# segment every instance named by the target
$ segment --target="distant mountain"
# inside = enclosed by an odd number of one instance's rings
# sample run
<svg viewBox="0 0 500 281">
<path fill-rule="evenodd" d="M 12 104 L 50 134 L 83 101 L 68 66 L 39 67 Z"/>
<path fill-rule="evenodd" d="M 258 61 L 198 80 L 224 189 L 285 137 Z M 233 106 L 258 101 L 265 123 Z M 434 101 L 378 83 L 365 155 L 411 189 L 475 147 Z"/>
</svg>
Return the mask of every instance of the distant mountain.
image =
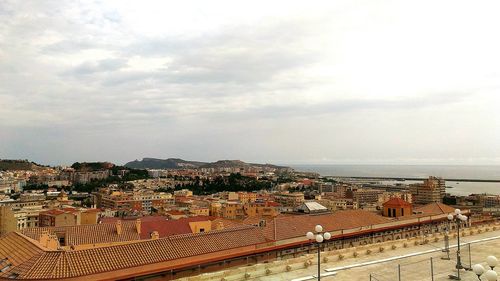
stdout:
<svg viewBox="0 0 500 281">
<path fill-rule="evenodd" d="M 16 160 L 0 159 L 0 170 L 8 170 L 12 171 L 19 170 L 36 170 L 41 169 L 44 167 L 43 166 L 27 160 Z"/>
<path fill-rule="evenodd" d="M 181 159 L 175 158 L 162 159 L 148 158 L 143 158 L 141 161 L 137 160 L 130 162 L 126 163 L 125 167 L 140 169 L 171 169 L 194 168 L 234 168 L 263 167 L 279 169 L 290 169 L 289 167 L 279 166 L 268 164 L 260 164 L 248 163 L 238 160 L 221 160 L 211 163 L 195 161 L 189 161 Z"/>
<path fill-rule="evenodd" d="M 113 168 L 115 165 L 113 163 L 107 162 L 76 162 L 72 164 L 71 168 L 73 168 L 77 171 L 86 172 L 102 170 L 107 170 Z"/>
<path fill-rule="evenodd" d="M 204 165 L 209 164 L 204 162 L 191 161 L 187 161 L 182 159 L 174 158 L 163 159 L 149 158 L 143 158 L 141 161 L 137 160 L 129 162 L 124 165 L 126 167 L 138 169 L 174 169 L 193 168 L 197 168 Z"/>
</svg>

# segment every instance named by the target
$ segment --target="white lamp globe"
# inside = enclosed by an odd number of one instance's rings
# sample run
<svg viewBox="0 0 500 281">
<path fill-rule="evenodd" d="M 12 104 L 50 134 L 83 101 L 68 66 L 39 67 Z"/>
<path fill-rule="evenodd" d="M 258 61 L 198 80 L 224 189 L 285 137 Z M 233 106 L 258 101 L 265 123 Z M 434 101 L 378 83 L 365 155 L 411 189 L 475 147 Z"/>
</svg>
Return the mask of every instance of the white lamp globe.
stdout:
<svg viewBox="0 0 500 281">
<path fill-rule="evenodd" d="M 323 233 L 325 234 L 323 235 L 325 240 L 330 240 L 331 238 L 331 234 L 329 232 L 325 232 L 327 233 Z"/>
<path fill-rule="evenodd" d="M 319 243 L 323 242 L 323 240 L 324 240 L 322 235 L 318 234 L 317 236 L 316 234 L 316 241 Z"/>
<path fill-rule="evenodd" d="M 455 211 L 454 211 L 456 215 L 457 215 L 461 214 L 461 210 L 459 209 L 455 209 Z"/>
<path fill-rule="evenodd" d="M 318 232 L 322 232 L 323 231 L 323 227 L 320 225 L 316 225 L 315 227 L 315 231 Z"/>
<path fill-rule="evenodd" d="M 453 220 L 453 216 L 454 215 L 450 214 L 447 216 L 448 220 L 451 220 L 449 221 Z"/>
<path fill-rule="evenodd" d="M 463 221 L 467 221 L 468 217 L 464 215 L 462 215 L 460 219 Z"/>
<path fill-rule="evenodd" d="M 488 256 L 486 259 L 487 264 L 492 268 L 495 268 L 493 267 L 497 266 L 498 262 L 497 258 L 494 256 Z"/>
<path fill-rule="evenodd" d="M 498 275 L 495 271 L 491 270 L 487 270 L 485 274 L 484 273 L 485 278 L 489 281 L 497 281 Z"/>
<path fill-rule="evenodd" d="M 475 274 L 479 276 L 483 274 L 485 272 L 485 268 L 480 264 L 476 264 L 472 266 L 472 269 Z"/>
<path fill-rule="evenodd" d="M 313 240 L 315 238 L 313 233 L 312 232 L 308 232 L 307 231 L 306 236 L 309 240 Z"/>
</svg>

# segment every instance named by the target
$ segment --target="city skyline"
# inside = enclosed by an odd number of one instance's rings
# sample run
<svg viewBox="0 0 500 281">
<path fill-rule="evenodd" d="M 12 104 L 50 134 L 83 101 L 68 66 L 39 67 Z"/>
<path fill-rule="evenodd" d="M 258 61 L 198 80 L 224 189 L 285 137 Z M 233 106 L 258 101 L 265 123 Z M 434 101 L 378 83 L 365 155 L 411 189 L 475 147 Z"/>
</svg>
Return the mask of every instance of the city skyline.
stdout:
<svg viewBox="0 0 500 281">
<path fill-rule="evenodd" d="M 474 4 L 464 1 L 420 1 L 416 3 L 385 1 L 360 1 L 320 2 L 314 6 L 301 1 L 237 3 L 226 1 L 189 1 L 173 5 L 167 2 L 101 1 L 89 2 L 1 1 L 0 11 L 0 159 L 27 159 L 44 164 L 69 164 L 79 161 L 109 161 L 120 164 L 145 157 L 165 158 L 177 157 L 189 160 L 214 161 L 221 159 L 239 159 L 249 162 L 281 164 L 435 164 L 500 165 L 500 115 L 498 111 L 500 82 L 500 40 L 495 34 L 500 21 L 496 14 L 500 4 L 492 0 Z"/>
</svg>

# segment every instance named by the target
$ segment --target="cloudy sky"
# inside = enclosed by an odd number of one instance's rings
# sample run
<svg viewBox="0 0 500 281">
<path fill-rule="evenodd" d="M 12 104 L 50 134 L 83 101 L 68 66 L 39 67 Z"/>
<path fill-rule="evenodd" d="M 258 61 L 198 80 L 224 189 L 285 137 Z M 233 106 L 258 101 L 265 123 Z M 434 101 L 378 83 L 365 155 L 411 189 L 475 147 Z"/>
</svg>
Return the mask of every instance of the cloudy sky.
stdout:
<svg viewBox="0 0 500 281">
<path fill-rule="evenodd" d="M 247 161 L 285 163 L 500 164 L 500 2 L 494 1 L 288 1 L 29 1 L 2 0 L 0 4 L 0 158 L 22 158 L 48 164 L 69 164 L 75 161 L 110 161 L 121 163 L 144 157 L 177 157 L 194 160 L 241 159 Z"/>
</svg>

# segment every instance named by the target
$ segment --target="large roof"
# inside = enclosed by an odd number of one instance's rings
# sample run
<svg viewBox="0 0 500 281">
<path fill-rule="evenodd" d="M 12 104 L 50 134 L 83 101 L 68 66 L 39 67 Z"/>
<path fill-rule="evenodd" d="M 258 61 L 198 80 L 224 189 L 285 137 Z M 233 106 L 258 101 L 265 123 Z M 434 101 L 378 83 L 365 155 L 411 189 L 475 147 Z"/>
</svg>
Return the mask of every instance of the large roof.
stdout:
<svg viewBox="0 0 500 281">
<path fill-rule="evenodd" d="M 177 235 L 159 239 L 142 241 L 119 245 L 82 250 L 68 251 L 63 250 L 51 251 L 41 248 L 36 242 L 19 233 L 12 233 L 0 238 L 0 259 L 7 259 L 13 265 L 0 274 L 4 278 L 15 277 L 19 279 L 51 279 L 75 277 L 115 271 L 170 261 L 185 258 L 193 259 L 197 256 L 208 254 L 212 257 L 216 257 L 226 255 L 225 250 L 257 245 L 268 241 L 257 227 L 243 226 L 242 227 L 211 231 L 206 233 Z"/>
<path fill-rule="evenodd" d="M 455 209 L 452 207 L 442 203 L 438 203 L 434 202 L 435 203 L 430 203 L 416 209 L 415 210 L 416 213 L 420 213 L 428 215 L 437 215 L 453 213 Z"/>
<path fill-rule="evenodd" d="M 412 205 L 408 202 L 402 199 L 397 197 L 394 197 L 383 203 L 384 208 L 385 207 L 411 207 Z"/>
<path fill-rule="evenodd" d="M 345 229 L 349 229 L 364 226 L 389 222 L 389 219 L 368 211 L 360 210 L 347 210 L 333 213 L 334 214 L 306 215 L 299 215 L 278 217 L 267 223 L 264 232 L 269 239 L 278 240 L 288 239 L 292 238 L 303 237 L 308 231 L 312 231 L 316 225 L 321 224 L 325 231 L 331 231 Z"/>
<path fill-rule="evenodd" d="M 22 230 L 23 234 L 35 240 L 39 240 L 42 232 L 47 231 L 49 234 L 64 233 L 66 245 L 77 245 L 94 244 L 116 242 L 132 241 L 141 239 L 140 235 L 137 230 L 135 221 L 122 221 L 122 233 L 118 236 L 116 225 L 114 224 L 105 224 L 105 223 L 90 225 L 84 225 L 61 227 L 50 227 L 28 228 Z"/>
<path fill-rule="evenodd" d="M 140 234 L 137 230 L 136 220 L 122 220 L 122 232 L 119 236 L 117 232 L 116 223 L 119 219 L 107 220 L 109 222 L 91 225 L 84 225 L 60 227 L 51 227 L 27 228 L 22 230 L 23 234 L 38 241 L 42 232 L 47 231 L 50 235 L 55 233 L 64 234 L 66 245 L 80 245 L 132 241 L 144 239 L 150 239 L 152 231 L 157 231 L 160 238 L 181 234 L 187 234 L 192 232 L 189 223 L 199 221 L 211 221 L 215 217 L 203 216 L 199 216 L 174 220 L 167 220 L 165 217 L 155 216 L 141 218 Z"/>
</svg>

